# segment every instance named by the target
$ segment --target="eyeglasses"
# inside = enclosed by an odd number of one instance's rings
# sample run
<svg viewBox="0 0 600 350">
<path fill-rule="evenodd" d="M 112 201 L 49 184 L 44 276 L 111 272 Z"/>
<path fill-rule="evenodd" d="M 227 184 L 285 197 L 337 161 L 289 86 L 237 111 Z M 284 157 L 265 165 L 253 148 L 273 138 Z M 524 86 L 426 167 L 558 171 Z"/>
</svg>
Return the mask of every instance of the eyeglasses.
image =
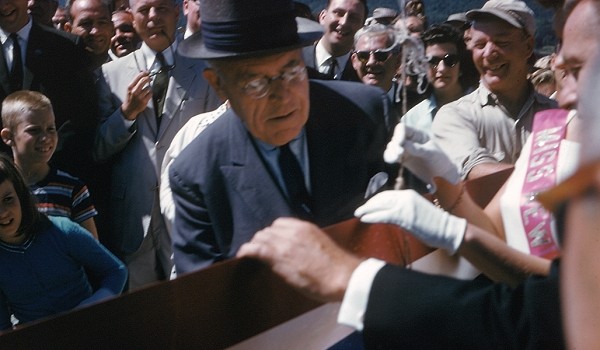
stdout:
<svg viewBox="0 0 600 350">
<path fill-rule="evenodd" d="M 372 55 L 374 55 L 373 56 L 377 62 L 384 62 L 388 60 L 392 53 L 392 49 L 383 50 L 377 49 L 379 50 L 369 51 L 354 51 L 354 53 L 358 59 L 360 61 L 363 63 L 367 63 Z"/>
<path fill-rule="evenodd" d="M 449 68 L 451 68 L 455 66 L 459 61 L 459 59 L 458 55 L 452 54 L 446 54 L 446 55 L 442 57 L 434 56 L 429 56 L 428 55 L 427 60 L 431 68 L 436 69 L 441 61 L 443 61 L 445 66 Z"/>
<path fill-rule="evenodd" d="M 306 77 L 306 67 L 298 65 L 286 70 L 277 76 L 269 77 L 263 76 L 263 77 L 254 79 L 245 84 L 242 90 L 245 94 L 255 99 L 260 99 L 264 97 L 269 93 L 272 82 L 277 80 L 281 80 L 286 83 L 293 83 L 303 81 Z"/>
</svg>

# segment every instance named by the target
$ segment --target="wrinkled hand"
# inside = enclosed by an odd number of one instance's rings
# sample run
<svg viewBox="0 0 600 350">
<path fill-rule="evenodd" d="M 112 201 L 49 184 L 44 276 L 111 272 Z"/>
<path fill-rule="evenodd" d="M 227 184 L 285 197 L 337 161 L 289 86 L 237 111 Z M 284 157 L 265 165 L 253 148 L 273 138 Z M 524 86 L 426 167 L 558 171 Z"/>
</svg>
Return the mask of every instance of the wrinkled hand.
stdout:
<svg viewBox="0 0 600 350">
<path fill-rule="evenodd" d="M 433 177 L 441 177 L 453 184 L 457 184 L 460 180 L 459 172 L 456 166 L 448 157 L 426 133 L 420 130 L 404 125 L 404 123 L 399 123 L 396 127 L 392 138 L 388 144 L 384 153 L 384 160 L 388 163 L 392 164 L 398 162 L 407 168 L 416 176 L 423 181 L 433 186 Z"/>
<path fill-rule="evenodd" d="M 295 287 L 312 298 L 329 302 L 342 300 L 352 273 L 356 267 L 360 264 L 361 260 L 342 249 L 321 230 L 313 224 L 293 218 L 279 218 L 270 226 L 256 233 L 250 242 L 243 245 L 237 253 L 237 257 L 248 257 L 258 259 L 268 264 L 276 274 L 280 275 L 286 282 Z"/>
<path fill-rule="evenodd" d="M 445 249 L 453 255 L 461 244 L 466 230 L 467 223 L 465 219 L 456 217 L 437 207 L 413 190 L 401 190 L 399 191 L 385 191 L 376 195 L 356 210 L 354 214 L 363 222 L 372 223 L 388 223 L 397 225 L 410 232 L 430 247 Z"/>
<path fill-rule="evenodd" d="M 129 120 L 135 120 L 140 113 L 145 109 L 149 101 L 152 97 L 151 80 L 148 72 L 140 72 L 128 87 L 128 91 L 127 96 L 121 107 L 124 117 Z"/>
</svg>

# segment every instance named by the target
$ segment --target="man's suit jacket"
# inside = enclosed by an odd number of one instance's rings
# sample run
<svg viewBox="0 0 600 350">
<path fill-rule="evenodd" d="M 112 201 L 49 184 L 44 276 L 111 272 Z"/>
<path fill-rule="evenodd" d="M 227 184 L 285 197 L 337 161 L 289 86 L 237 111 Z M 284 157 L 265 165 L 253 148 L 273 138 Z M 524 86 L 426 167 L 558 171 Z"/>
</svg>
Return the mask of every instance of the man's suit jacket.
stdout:
<svg viewBox="0 0 600 350">
<path fill-rule="evenodd" d="M 266 167 L 247 130 L 233 110 L 229 110 L 201 133 L 174 161 L 169 172 L 170 183 L 176 208 L 173 235 L 175 265 L 179 274 L 205 267 L 214 262 L 234 256 L 241 244 L 245 243 L 259 230 L 269 225 L 278 217 L 294 216 L 286 198 Z M 388 100 L 380 89 L 354 83 L 335 81 L 310 81 L 310 115 L 305 127 L 309 162 L 313 214 L 318 225 L 324 226 L 352 217 L 354 209 L 362 202 L 370 178 L 384 169 L 383 152 L 387 143 L 385 124 Z"/>
<path fill-rule="evenodd" d="M 102 66 L 102 75 L 98 82 L 100 110 L 103 117 L 95 141 L 94 155 L 100 161 L 112 161 L 110 204 L 111 234 L 110 245 L 124 254 L 131 254 L 139 248 L 143 238 L 148 232 L 151 214 L 158 214 L 158 187 L 162 162 L 164 155 L 177 131 L 194 115 L 216 108 L 218 104 L 218 99 L 203 77 L 202 72 L 205 66 L 202 60 L 186 58 L 175 54 L 175 67 L 170 74 L 162 120 L 158 130 L 152 99 L 130 128 L 126 126 L 120 107 L 126 96 L 128 86 L 140 71 L 139 62 L 144 62 L 141 50 L 138 50 L 116 61 L 110 62 Z M 164 224 L 161 215 L 152 215 L 154 228 L 162 228 Z"/>
<path fill-rule="evenodd" d="M 92 164 L 91 149 L 94 129 L 97 124 L 97 101 L 89 59 L 85 51 L 83 43 L 79 36 L 74 35 L 48 27 L 39 25 L 34 22 L 31 29 L 26 50 L 23 89 L 38 91 L 46 95 L 52 103 L 59 135 L 59 143 L 52 159 L 53 164 L 59 168 L 87 180 Z M 0 64 L 0 99 L 3 100 L 10 92 L 8 81 L 8 72 L 5 64 Z M 5 63 L 4 52 L 0 49 L 0 57 Z M 6 153 L 11 154 L 10 148 L 2 148 Z"/>
<path fill-rule="evenodd" d="M 477 280 L 467 281 L 429 275 L 388 265 L 384 266 L 375 277 L 370 293 L 364 320 L 364 339 L 366 348 L 371 349 L 559 349 L 565 348 L 561 324 L 558 265 L 555 260 L 548 277 L 532 276 L 514 289 L 503 284 Z"/>
<path fill-rule="evenodd" d="M 316 43 L 313 45 L 304 47 L 302 51 L 302 55 L 308 72 L 309 78 L 314 79 L 328 79 L 321 73 L 320 73 L 316 64 Z M 351 58 L 349 58 L 342 72 L 341 79 L 337 79 L 339 80 L 348 81 L 361 82 L 361 81 L 357 74 L 352 65 Z"/>
</svg>

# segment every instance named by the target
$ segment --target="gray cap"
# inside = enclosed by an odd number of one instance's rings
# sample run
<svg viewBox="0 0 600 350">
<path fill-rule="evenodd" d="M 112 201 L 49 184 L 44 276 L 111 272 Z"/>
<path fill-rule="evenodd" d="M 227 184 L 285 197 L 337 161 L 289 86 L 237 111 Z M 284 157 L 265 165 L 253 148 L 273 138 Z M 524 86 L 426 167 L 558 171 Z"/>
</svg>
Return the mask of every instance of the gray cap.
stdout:
<svg viewBox="0 0 600 350">
<path fill-rule="evenodd" d="M 396 10 L 389 8 L 380 7 L 374 9 L 372 18 L 376 19 L 387 18 L 394 18 L 398 16 L 398 12 Z"/>
<path fill-rule="evenodd" d="M 466 19 L 473 20 L 482 15 L 491 15 L 504 21 L 517 28 L 524 29 L 528 34 L 534 36 L 536 29 L 535 19 L 533 11 L 527 6 L 525 2 L 518 0 L 490 0 L 485 3 L 481 9 L 471 10 L 466 13 Z"/>
<path fill-rule="evenodd" d="M 461 13 L 456 13 L 449 15 L 446 21 L 447 22 L 460 22 L 464 23 L 468 22 L 468 20 L 465 12 L 459 12 Z"/>
</svg>

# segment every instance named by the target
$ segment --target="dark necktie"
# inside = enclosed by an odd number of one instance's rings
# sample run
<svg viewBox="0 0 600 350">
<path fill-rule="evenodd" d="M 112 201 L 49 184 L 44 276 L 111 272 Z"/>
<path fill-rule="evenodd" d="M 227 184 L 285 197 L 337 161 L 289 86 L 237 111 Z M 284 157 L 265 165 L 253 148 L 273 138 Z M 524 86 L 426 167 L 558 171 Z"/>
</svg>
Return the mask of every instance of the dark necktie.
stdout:
<svg viewBox="0 0 600 350">
<path fill-rule="evenodd" d="M 334 80 L 336 76 L 335 72 L 337 64 L 337 60 L 333 57 L 329 57 L 324 63 L 324 68 L 323 73 L 327 79 Z"/>
<path fill-rule="evenodd" d="M 160 67 L 154 78 L 153 85 L 152 83 L 153 100 L 157 121 L 157 130 L 160 125 L 165 98 L 166 92 L 168 86 L 169 76 L 168 69 L 166 69 L 166 63 L 163 55 L 160 51 L 156 55 L 156 59 L 160 63 Z"/>
<path fill-rule="evenodd" d="M 22 61 L 20 43 L 19 45 L 18 37 L 16 33 L 11 33 L 9 37 L 10 37 L 13 43 L 13 57 L 12 64 L 9 76 L 9 80 L 11 92 L 22 90 L 23 86 L 23 66 Z"/>
<path fill-rule="evenodd" d="M 287 191 L 290 204 L 297 216 L 303 219 L 310 219 L 311 217 L 310 200 L 311 202 L 310 196 L 305 186 L 304 177 L 301 167 L 296 157 L 291 151 L 288 144 L 279 147 L 280 152 L 278 161 L 281 172 Z"/>
</svg>

